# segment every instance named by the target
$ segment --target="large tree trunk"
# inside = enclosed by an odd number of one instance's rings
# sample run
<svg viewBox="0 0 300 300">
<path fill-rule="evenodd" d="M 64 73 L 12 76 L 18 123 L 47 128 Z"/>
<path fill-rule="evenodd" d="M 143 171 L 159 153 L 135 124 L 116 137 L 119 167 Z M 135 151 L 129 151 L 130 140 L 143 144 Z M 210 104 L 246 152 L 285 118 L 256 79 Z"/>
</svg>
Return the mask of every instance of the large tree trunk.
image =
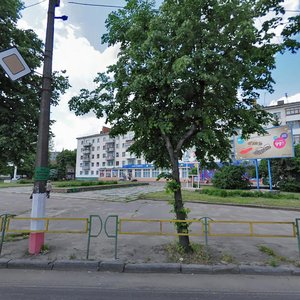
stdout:
<svg viewBox="0 0 300 300">
<path fill-rule="evenodd" d="M 166 147 L 169 155 L 172 166 L 172 179 L 176 182 L 176 186 L 173 191 L 174 191 L 174 209 L 176 216 L 176 220 L 187 220 L 187 212 L 184 207 L 182 198 L 180 178 L 179 175 L 179 157 L 178 153 L 180 153 L 183 143 L 187 139 L 196 131 L 196 127 L 193 125 L 183 136 L 178 143 L 176 147 L 173 146 L 169 137 L 162 130 L 162 134 L 164 139 L 166 143 Z M 179 242 L 181 246 L 182 246 L 185 252 L 191 252 L 192 250 L 189 239 L 189 235 L 179 235 Z M 177 233 L 189 233 L 188 226 L 186 222 L 181 222 L 176 223 Z"/>
<path fill-rule="evenodd" d="M 178 185 L 179 188 L 174 191 L 174 210 L 176 215 L 176 219 L 179 220 L 186 220 L 187 218 L 187 213 L 185 209 L 184 208 L 183 199 L 182 201 L 181 185 L 179 175 L 179 173 L 178 160 L 173 164 L 172 169 L 172 176 Z M 192 251 L 190 244 L 189 236 L 181 236 L 180 234 L 179 239 L 179 243 L 187 253 Z M 188 224 L 185 222 L 179 223 L 178 221 L 176 228 L 177 226 L 177 233 L 187 233 L 189 232 L 188 228 Z"/>
</svg>

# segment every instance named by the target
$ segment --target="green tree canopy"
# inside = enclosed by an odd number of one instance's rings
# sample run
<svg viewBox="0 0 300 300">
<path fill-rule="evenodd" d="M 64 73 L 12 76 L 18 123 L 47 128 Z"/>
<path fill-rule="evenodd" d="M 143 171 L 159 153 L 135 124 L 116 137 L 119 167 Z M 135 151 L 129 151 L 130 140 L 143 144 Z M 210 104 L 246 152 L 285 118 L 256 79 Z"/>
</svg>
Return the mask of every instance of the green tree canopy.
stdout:
<svg viewBox="0 0 300 300">
<path fill-rule="evenodd" d="M 17 81 L 11 81 L 5 74 L 4 70 L 1 67 L 0 72 L 0 160 L 4 165 L 10 162 L 19 165 L 21 160 L 25 158 L 30 153 L 35 152 L 37 137 L 37 131 L 41 93 L 41 83 L 42 77 L 33 72 Z M 43 43 L 32 30 L 23 30 L 17 28 L 17 24 L 23 5 L 21 1 L 17 0 L 1 0 L 0 5 L 0 51 L 16 46 L 24 59 L 32 71 L 40 67 L 43 59 Z M 69 86 L 68 80 L 63 73 L 54 73 L 53 88 L 52 105 L 57 105 L 60 96 Z"/>
<path fill-rule="evenodd" d="M 68 178 L 67 177 L 67 168 L 69 168 L 71 167 L 75 169 L 76 165 L 76 150 L 62 150 L 57 156 L 56 160 L 57 164 L 58 174 L 58 179 Z"/>
<path fill-rule="evenodd" d="M 270 160 L 271 168 L 272 182 L 274 186 L 279 188 L 284 187 L 285 182 L 289 182 L 290 181 L 294 182 L 298 186 L 298 190 L 300 190 L 300 144 L 295 145 L 295 157 L 291 158 L 275 158 Z M 269 183 L 267 179 L 269 178 L 267 160 L 262 160 L 259 166 L 259 172 L 260 176 L 264 178 L 264 183 L 267 184 Z"/>
<path fill-rule="evenodd" d="M 299 45 L 291 39 L 291 34 L 287 33 L 281 44 L 272 43 L 275 35 L 272 31 L 279 26 L 284 11 L 280 4 L 280 0 L 269 1 L 259 0 L 230 1 L 220 0 L 165 0 L 159 9 L 155 9 L 154 2 L 145 0 L 127 0 L 126 7 L 110 14 L 106 22 L 108 32 L 103 37 L 103 41 L 111 45 L 119 45 L 120 49 L 117 62 L 108 68 L 108 72 L 99 74 L 95 80 L 98 87 L 93 91 L 82 90 L 80 95 L 71 99 L 70 107 L 77 115 L 94 111 L 98 117 L 106 116 L 108 121 L 112 126 L 111 135 L 124 134 L 129 131 L 135 131 L 134 143 L 129 149 L 139 156 L 143 154 L 147 161 L 153 161 L 158 167 L 172 167 L 174 206 L 177 219 L 184 220 L 187 215 L 183 206 L 179 178 L 178 161 L 186 149 L 195 146 L 197 158 L 203 161 L 226 160 L 231 147 L 230 138 L 239 127 L 245 135 L 255 132 L 264 132 L 262 126 L 270 121 L 269 115 L 255 102 L 258 88 L 272 91 L 273 80 L 270 72 L 275 68 L 275 54 L 286 49 L 288 40 L 290 50 L 296 50 Z M 186 250 L 190 249 L 188 236 L 180 236 L 180 243 Z M 186 232 L 187 228 L 183 223 L 178 228 L 178 232 Z M 273 15 L 265 21 L 261 20 L 271 11 Z M 262 22 L 261 26 L 255 27 L 258 20 Z"/>
</svg>

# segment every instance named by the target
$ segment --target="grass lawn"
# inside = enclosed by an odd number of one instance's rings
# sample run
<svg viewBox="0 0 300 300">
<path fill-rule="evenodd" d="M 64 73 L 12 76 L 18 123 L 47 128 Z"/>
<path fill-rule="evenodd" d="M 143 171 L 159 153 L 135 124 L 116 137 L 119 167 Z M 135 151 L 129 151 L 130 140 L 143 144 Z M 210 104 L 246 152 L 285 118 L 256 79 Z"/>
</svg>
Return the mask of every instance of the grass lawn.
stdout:
<svg viewBox="0 0 300 300">
<path fill-rule="evenodd" d="M 300 209 L 300 193 L 287 193 L 281 192 L 279 195 L 280 198 L 275 199 L 273 198 L 249 197 L 234 196 L 230 196 L 224 197 L 199 193 L 198 191 L 191 191 L 183 190 L 182 194 L 184 202 L 204 202 L 214 204 L 225 204 L 246 205 L 269 206 L 273 207 L 284 208 L 295 208 Z M 173 195 L 163 191 L 161 192 L 154 192 L 141 195 L 139 199 L 149 199 L 167 201 L 173 200 Z"/>
</svg>

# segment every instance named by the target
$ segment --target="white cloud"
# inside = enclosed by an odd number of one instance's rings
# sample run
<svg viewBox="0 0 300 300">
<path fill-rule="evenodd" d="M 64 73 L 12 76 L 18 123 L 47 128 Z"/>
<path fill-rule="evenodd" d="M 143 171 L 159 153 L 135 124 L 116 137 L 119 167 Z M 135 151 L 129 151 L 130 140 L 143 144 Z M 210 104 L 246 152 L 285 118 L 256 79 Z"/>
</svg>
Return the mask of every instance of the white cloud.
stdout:
<svg viewBox="0 0 300 300">
<path fill-rule="evenodd" d="M 51 119 L 56 120 L 55 124 L 51 127 L 55 136 L 54 141 L 54 149 L 58 151 L 65 149 L 75 149 L 77 145 L 76 138 L 81 136 L 94 134 L 99 132 L 104 124 L 104 119 L 99 120 L 91 114 L 77 118 L 74 113 L 69 111 L 68 102 L 72 96 L 77 95 L 81 88 L 91 89 L 95 88 L 93 81 L 97 73 L 105 71 L 106 67 L 116 61 L 118 51 L 118 47 L 110 47 L 105 49 L 102 53 L 93 48 L 86 38 L 75 36 L 81 33 L 79 28 L 67 22 L 56 21 L 54 39 L 53 66 L 53 71 L 58 70 L 66 70 L 72 88 L 70 88 L 66 94 L 62 96 L 59 105 L 51 108 Z M 44 41 L 45 30 L 46 26 L 46 18 L 37 20 L 21 19 L 18 24 L 19 27 L 25 29 L 32 28 L 38 35 Z M 46 6 L 42 7 L 46 12 Z"/>
</svg>

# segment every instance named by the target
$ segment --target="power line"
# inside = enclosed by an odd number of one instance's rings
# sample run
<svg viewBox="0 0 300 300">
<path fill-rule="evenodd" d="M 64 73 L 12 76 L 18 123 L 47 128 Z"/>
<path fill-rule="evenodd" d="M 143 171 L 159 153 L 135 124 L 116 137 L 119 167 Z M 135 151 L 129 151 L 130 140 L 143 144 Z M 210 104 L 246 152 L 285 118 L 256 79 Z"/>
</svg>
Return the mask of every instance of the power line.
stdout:
<svg viewBox="0 0 300 300">
<path fill-rule="evenodd" d="M 23 8 L 25 9 L 35 6 L 42 3 L 46 1 L 47 0 L 43 0 L 41 1 L 36 3 L 25 7 Z"/>
<path fill-rule="evenodd" d="M 107 5 L 98 4 L 86 3 L 78 2 L 70 1 L 67 3 L 73 4 L 85 6 L 103 7 L 116 8 L 124 8 L 123 6 Z"/>
</svg>

